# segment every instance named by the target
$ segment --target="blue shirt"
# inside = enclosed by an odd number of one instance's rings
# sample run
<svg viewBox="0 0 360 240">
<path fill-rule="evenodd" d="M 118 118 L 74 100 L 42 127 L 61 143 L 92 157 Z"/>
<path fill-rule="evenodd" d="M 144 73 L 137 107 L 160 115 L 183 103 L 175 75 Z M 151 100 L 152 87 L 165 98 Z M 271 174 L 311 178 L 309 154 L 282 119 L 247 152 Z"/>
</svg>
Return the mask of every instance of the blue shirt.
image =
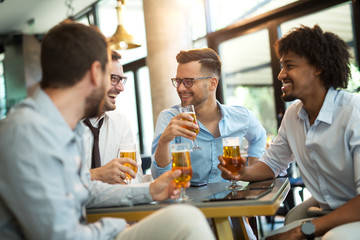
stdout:
<svg viewBox="0 0 360 240">
<path fill-rule="evenodd" d="M 360 193 L 360 96 L 330 88 L 327 93 L 321 109 L 313 125 L 310 126 L 307 112 L 305 110 L 301 101 L 296 102 L 289 107 L 286 112 L 283 119 L 277 136 L 264 155 L 260 160 L 267 164 L 273 171 L 276 176 L 285 171 L 290 163 L 295 160 L 299 168 L 301 176 L 306 186 L 314 198 L 320 203 L 323 208 L 335 209 L 353 198 Z"/>
<path fill-rule="evenodd" d="M 217 167 L 219 163 L 218 156 L 223 154 L 222 142 L 222 138 L 239 136 L 240 140 L 245 137 L 248 142 L 248 157 L 259 157 L 265 152 L 266 138 L 266 134 L 265 130 L 259 122 L 249 110 L 241 106 L 229 106 L 223 105 L 218 102 L 218 106 L 221 112 L 222 117 L 219 124 L 220 137 L 216 138 L 199 122 L 200 131 L 196 139 L 197 144 L 203 149 L 201 150 L 191 152 L 191 161 L 193 172 L 193 176 L 190 182 L 203 182 L 208 183 L 225 181 L 221 176 L 221 172 Z M 171 120 L 174 117 L 180 113 L 179 109 L 180 105 L 176 105 L 171 108 L 165 110 L 160 113 L 157 122 L 152 145 L 152 164 L 151 169 L 153 177 L 156 178 L 165 172 L 171 170 L 171 163 L 167 166 L 163 168 L 157 166 L 154 154 L 156 150 L 160 136 Z M 177 137 L 170 143 L 191 142 L 191 140 L 181 137 Z"/>
<path fill-rule="evenodd" d="M 128 205 L 140 202 L 152 201 L 147 184 L 132 187 L 121 185 L 112 185 L 90 180 L 90 174 L 83 160 L 84 153 L 80 135 L 79 136 L 71 129 L 46 93 L 38 89 L 33 97 L 26 100 L 11 111 L 7 117 L 0 122 L 0 218 L 0 239 L 112 239 L 127 226 L 125 220 L 106 218 L 91 224 L 86 224 L 85 207 Z"/>
</svg>

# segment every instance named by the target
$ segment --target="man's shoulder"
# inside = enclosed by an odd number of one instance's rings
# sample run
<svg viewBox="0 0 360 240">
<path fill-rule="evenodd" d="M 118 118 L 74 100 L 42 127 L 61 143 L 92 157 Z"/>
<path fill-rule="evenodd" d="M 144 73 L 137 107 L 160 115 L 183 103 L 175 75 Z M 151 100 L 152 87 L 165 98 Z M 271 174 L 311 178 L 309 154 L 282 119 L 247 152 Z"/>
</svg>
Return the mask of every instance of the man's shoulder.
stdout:
<svg viewBox="0 0 360 240">
<path fill-rule="evenodd" d="M 338 95 L 336 98 L 336 102 L 341 105 L 346 106 L 354 107 L 356 108 L 360 108 L 360 94 L 352 93 L 348 92 L 344 90 L 340 90 L 338 91 Z"/>
<path fill-rule="evenodd" d="M 226 116 L 230 119 L 239 119 L 244 120 L 244 118 L 249 119 L 247 118 L 252 117 L 252 114 L 250 110 L 243 106 L 237 105 L 231 105 L 233 106 L 225 105 L 221 105 L 221 108 L 222 114 Z"/>
</svg>

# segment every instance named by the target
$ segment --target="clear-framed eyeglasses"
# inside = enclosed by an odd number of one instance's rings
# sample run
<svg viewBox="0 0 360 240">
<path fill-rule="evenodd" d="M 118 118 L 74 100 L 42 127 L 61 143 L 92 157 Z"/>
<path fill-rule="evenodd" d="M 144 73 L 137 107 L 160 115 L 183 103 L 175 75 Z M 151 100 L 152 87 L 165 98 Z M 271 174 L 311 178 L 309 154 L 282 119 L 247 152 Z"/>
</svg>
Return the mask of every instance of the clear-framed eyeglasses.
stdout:
<svg viewBox="0 0 360 240">
<path fill-rule="evenodd" d="M 111 85 L 116 86 L 121 80 L 121 82 L 124 86 L 126 84 L 127 78 L 126 76 L 122 76 L 115 74 L 111 74 L 110 77 L 110 81 Z"/>
<path fill-rule="evenodd" d="M 184 79 L 178 78 L 171 78 L 172 83 L 175 88 L 178 88 L 181 84 L 182 82 L 184 86 L 186 88 L 191 88 L 193 86 L 194 82 L 194 80 L 206 79 L 213 78 L 211 77 L 202 77 L 198 78 L 182 78 Z"/>
</svg>

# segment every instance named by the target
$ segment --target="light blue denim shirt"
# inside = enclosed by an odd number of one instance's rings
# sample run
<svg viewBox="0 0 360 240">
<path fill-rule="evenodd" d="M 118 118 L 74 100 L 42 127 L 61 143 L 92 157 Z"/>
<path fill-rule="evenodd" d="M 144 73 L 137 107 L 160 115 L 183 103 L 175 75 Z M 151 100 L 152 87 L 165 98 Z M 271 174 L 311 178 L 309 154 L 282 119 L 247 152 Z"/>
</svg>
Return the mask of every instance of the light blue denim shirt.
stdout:
<svg viewBox="0 0 360 240">
<path fill-rule="evenodd" d="M 5 119 L 0 122 L 0 209 L 0 239 L 112 239 L 127 226 L 125 220 L 106 218 L 91 224 L 86 224 L 85 207 L 94 206 L 105 206 L 128 205 L 140 202 L 147 202 L 152 200 L 146 184 L 131 187 L 122 185 L 110 185 L 97 181 L 91 182 L 89 172 L 82 159 L 83 155 L 81 137 L 75 134 L 45 92 L 38 89 L 33 97 L 26 100 L 15 108 Z"/>
<path fill-rule="evenodd" d="M 335 209 L 348 201 L 360 193 L 360 96 L 330 88 L 327 94 L 321 109 L 313 125 L 310 126 L 308 116 L 303 106 L 302 102 L 298 101 L 290 106 L 287 110 L 283 119 L 277 136 L 264 155 L 260 160 L 267 164 L 274 172 L 277 175 L 285 171 L 290 163 L 295 160 L 298 165 L 302 177 L 306 186 L 314 198 L 325 208 Z"/>
<path fill-rule="evenodd" d="M 259 122 L 249 110 L 241 106 L 231 106 L 221 105 L 219 102 L 217 103 L 222 115 L 219 125 L 220 137 L 215 138 L 199 121 L 200 131 L 196 139 L 197 143 L 202 149 L 202 150 L 191 152 L 191 161 L 193 172 L 193 176 L 190 182 L 203 182 L 208 183 L 225 181 L 221 176 L 221 172 L 217 167 L 219 163 L 218 156 L 223 154 L 222 143 L 222 138 L 229 137 L 239 136 L 241 141 L 242 138 L 246 138 L 248 142 L 248 156 L 253 157 L 261 157 L 265 150 L 266 140 L 266 134 L 265 130 Z M 167 166 L 163 168 L 158 167 L 155 160 L 154 154 L 156 150 L 160 136 L 171 120 L 172 118 L 180 113 L 179 109 L 180 105 L 176 105 L 171 108 L 165 110 L 160 113 L 157 121 L 152 148 L 152 162 L 151 171 L 154 178 L 158 177 L 163 173 L 170 170 L 172 166 L 171 163 Z M 177 137 L 170 143 L 191 142 L 191 140 L 181 137 Z"/>
</svg>

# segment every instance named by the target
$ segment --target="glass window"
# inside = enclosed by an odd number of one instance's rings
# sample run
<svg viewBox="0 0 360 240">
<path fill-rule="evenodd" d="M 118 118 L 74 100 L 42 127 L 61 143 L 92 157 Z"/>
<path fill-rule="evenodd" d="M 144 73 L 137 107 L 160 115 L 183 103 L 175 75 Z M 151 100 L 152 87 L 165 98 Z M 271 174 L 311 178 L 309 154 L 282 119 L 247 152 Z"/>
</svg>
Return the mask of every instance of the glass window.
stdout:
<svg viewBox="0 0 360 240">
<path fill-rule="evenodd" d="M 124 91 L 120 93 L 116 100 L 116 105 L 117 107 L 115 111 L 120 111 L 125 114 L 130 121 L 131 122 L 131 126 L 130 126 L 135 136 L 136 142 L 137 142 L 137 146 L 139 146 L 139 138 L 138 123 L 137 118 L 136 103 L 135 92 L 134 81 L 134 77 L 133 72 L 125 72 L 124 75 L 128 77 L 125 87 L 124 86 Z"/>
<path fill-rule="evenodd" d="M 223 42 L 219 45 L 219 49 L 222 61 L 222 81 L 225 99 L 225 103 L 229 105 L 243 105 L 253 112 L 263 125 L 270 137 L 276 134 L 277 130 L 277 123 L 276 119 L 272 75 L 270 61 L 270 50 L 268 32 L 267 28 L 259 31 L 231 39 Z"/>
<path fill-rule="evenodd" d="M 152 106 L 151 91 L 148 66 L 147 68 L 146 66 L 139 69 L 138 72 L 139 86 L 140 92 L 138 93 L 140 97 L 140 107 L 142 123 L 142 131 L 143 137 L 142 139 L 144 148 L 142 153 L 146 156 L 151 156 L 151 147 L 152 141 L 154 134 L 154 128 L 153 117 Z"/>
<path fill-rule="evenodd" d="M 6 115 L 6 96 L 5 87 L 4 70 L 3 65 L 4 53 L 0 54 L 0 119 L 3 119 Z"/>
<path fill-rule="evenodd" d="M 189 12 L 190 18 L 189 20 L 190 22 L 192 39 L 195 40 L 202 37 L 206 35 L 206 20 L 205 13 L 204 4 L 203 0 L 191 0 L 193 1 L 189 1 Z"/>
<path fill-rule="evenodd" d="M 295 0 L 251 0 L 253 1 L 245 0 L 209 0 L 210 6 L 212 27 L 212 31 L 216 31 L 225 27 L 240 20 L 247 19 L 270 11 L 289 4 L 297 1 Z"/>
<path fill-rule="evenodd" d="M 347 90 L 351 92 L 359 92 L 360 84 L 360 78 L 359 67 L 356 67 L 355 58 L 355 41 L 353 33 L 354 33 L 352 21 L 352 14 L 351 3 L 345 3 L 337 6 L 302 17 L 289 21 L 282 23 L 280 27 L 282 34 L 286 34 L 291 28 L 296 27 L 303 25 L 311 27 L 317 24 L 325 31 L 329 31 L 335 33 L 345 41 L 350 47 L 350 52 L 353 57 L 351 58 L 350 63 L 351 61 L 352 78 L 349 83 Z"/>
</svg>

